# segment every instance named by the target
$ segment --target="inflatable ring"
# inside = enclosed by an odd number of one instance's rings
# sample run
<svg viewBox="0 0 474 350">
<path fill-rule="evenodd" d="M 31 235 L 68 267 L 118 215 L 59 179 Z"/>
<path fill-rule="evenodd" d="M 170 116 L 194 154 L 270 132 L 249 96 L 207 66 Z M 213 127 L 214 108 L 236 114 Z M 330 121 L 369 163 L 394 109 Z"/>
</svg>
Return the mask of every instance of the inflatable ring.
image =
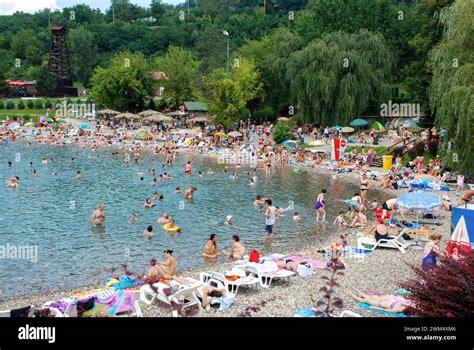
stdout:
<svg viewBox="0 0 474 350">
<path fill-rule="evenodd" d="M 292 171 L 295 173 L 301 173 L 302 169 L 298 167 L 299 168 L 296 168 Z"/>
<path fill-rule="evenodd" d="M 171 223 L 166 223 L 168 224 L 163 225 L 163 230 L 167 232 L 174 233 L 180 232 L 181 230 L 182 229 L 178 226 L 172 227 L 174 228 L 169 228 L 170 224 Z"/>
</svg>

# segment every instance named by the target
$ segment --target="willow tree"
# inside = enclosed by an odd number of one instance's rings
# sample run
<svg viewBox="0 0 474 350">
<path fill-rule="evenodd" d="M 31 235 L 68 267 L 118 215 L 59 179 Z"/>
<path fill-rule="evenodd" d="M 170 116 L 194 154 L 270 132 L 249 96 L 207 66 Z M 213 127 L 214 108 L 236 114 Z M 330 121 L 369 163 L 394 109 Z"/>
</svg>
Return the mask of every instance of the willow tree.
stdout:
<svg viewBox="0 0 474 350">
<path fill-rule="evenodd" d="M 394 59 L 382 36 L 362 29 L 357 33 L 352 34 L 337 32 L 325 35 L 322 39 L 314 40 L 301 50 L 292 53 L 287 64 L 286 78 L 290 83 L 290 91 L 306 121 L 325 125 L 346 124 L 366 110 L 369 104 L 378 104 L 382 101 L 386 101 L 390 95 L 390 74 L 393 67 Z"/>
<path fill-rule="evenodd" d="M 446 144 L 450 139 L 454 140 L 452 152 L 446 152 L 448 162 L 456 169 L 474 174 L 474 157 L 473 153 L 474 145 L 474 29 L 471 22 L 474 17 L 474 3 L 470 0 L 456 0 L 452 5 L 442 10 L 439 17 L 440 24 L 444 26 L 443 40 L 431 51 L 431 61 L 433 68 L 433 77 L 429 93 L 431 109 L 436 113 L 436 125 L 447 130 L 447 135 L 442 141 Z"/>
</svg>

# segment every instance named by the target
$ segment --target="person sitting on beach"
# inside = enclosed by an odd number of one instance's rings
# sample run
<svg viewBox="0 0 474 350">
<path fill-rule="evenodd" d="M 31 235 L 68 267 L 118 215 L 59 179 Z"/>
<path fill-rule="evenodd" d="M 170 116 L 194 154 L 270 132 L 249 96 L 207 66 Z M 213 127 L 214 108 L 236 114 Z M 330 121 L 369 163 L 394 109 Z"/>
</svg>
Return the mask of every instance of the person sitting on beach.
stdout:
<svg viewBox="0 0 474 350">
<path fill-rule="evenodd" d="M 232 245 L 230 251 L 226 254 L 230 259 L 239 260 L 237 259 L 242 259 L 243 257 L 246 253 L 246 249 L 244 245 L 240 241 L 240 237 L 237 235 L 233 235 L 232 238 Z"/>
<path fill-rule="evenodd" d="M 405 297 L 392 295 L 384 295 L 380 296 L 376 295 L 369 295 L 356 290 L 357 295 L 349 291 L 350 296 L 356 300 L 356 301 L 369 304 L 373 309 L 381 310 L 392 313 L 401 313 L 406 311 L 408 307 L 412 308 L 413 304 Z"/>
<path fill-rule="evenodd" d="M 165 261 L 161 262 L 158 263 L 157 271 L 160 277 L 167 280 L 170 280 L 176 277 L 176 269 L 177 263 L 176 259 L 172 256 L 173 251 L 171 250 L 166 250 L 163 252 L 165 259 Z"/>
<path fill-rule="evenodd" d="M 210 260 L 214 260 L 218 258 L 222 253 L 218 252 L 217 245 L 217 235 L 215 234 L 211 234 L 209 239 L 204 248 L 203 256 L 208 259 Z"/>
<path fill-rule="evenodd" d="M 360 209 L 356 209 L 355 212 L 355 217 L 349 227 L 356 227 L 365 228 L 367 225 L 367 219 L 366 215 L 363 214 Z"/>
<path fill-rule="evenodd" d="M 147 275 L 144 276 L 143 280 L 147 283 L 155 283 L 159 280 L 160 276 L 158 269 L 156 265 L 156 259 L 151 259 L 149 263 L 149 269 Z"/>
<path fill-rule="evenodd" d="M 295 212 L 293 216 L 293 220 L 297 222 L 301 221 L 301 218 L 299 212 Z"/>
<path fill-rule="evenodd" d="M 105 221 L 105 206 L 104 204 L 100 204 L 97 209 L 93 212 L 91 219 L 92 224 L 95 226 L 99 226 L 104 225 Z"/>
<path fill-rule="evenodd" d="M 154 236 L 153 229 L 153 228 L 150 224 L 144 232 L 143 231 L 143 236 L 149 238 L 153 237 Z"/>
<path fill-rule="evenodd" d="M 334 221 L 334 225 L 337 226 L 346 226 L 348 225 L 344 217 L 344 212 L 342 211 L 340 211 L 338 215 Z"/>
<path fill-rule="evenodd" d="M 144 208 L 151 208 L 155 206 L 156 205 L 152 202 L 151 198 L 147 198 L 144 204 Z"/>
<path fill-rule="evenodd" d="M 134 213 L 133 212 L 129 220 L 129 221 L 131 224 L 135 224 L 137 222 L 138 218 L 136 214 Z"/>
<path fill-rule="evenodd" d="M 169 214 L 168 213 L 164 213 L 157 221 L 158 224 L 164 224 L 162 225 L 169 223 L 171 220 L 171 218 Z"/>
</svg>

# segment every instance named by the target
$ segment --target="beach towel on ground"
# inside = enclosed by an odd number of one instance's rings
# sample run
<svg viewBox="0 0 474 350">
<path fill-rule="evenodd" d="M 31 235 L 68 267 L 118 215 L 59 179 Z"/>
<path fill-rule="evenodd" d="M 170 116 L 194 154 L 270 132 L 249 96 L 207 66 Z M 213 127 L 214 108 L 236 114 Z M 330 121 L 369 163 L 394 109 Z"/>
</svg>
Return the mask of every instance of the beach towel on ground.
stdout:
<svg viewBox="0 0 474 350">
<path fill-rule="evenodd" d="M 324 262 L 310 259 L 306 259 L 301 257 L 293 256 L 289 256 L 291 257 L 286 257 L 285 260 L 290 260 L 297 263 L 301 264 L 302 263 L 307 263 L 311 265 L 314 269 L 325 269 L 326 267 L 326 263 Z"/>
<path fill-rule="evenodd" d="M 369 310 L 382 314 L 389 316 L 396 317 L 408 317 L 403 313 L 393 313 L 381 310 L 375 309 L 372 308 L 372 306 L 366 303 L 359 303 L 358 306 L 363 308 Z"/>
</svg>

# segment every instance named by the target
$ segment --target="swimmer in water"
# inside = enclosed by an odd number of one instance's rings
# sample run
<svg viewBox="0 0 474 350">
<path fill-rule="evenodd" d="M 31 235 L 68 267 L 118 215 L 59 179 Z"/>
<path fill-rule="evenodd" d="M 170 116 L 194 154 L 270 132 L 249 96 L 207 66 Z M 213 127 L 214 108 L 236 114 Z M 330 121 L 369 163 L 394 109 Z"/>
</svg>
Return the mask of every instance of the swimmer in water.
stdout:
<svg viewBox="0 0 474 350">
<path fill-rule="evenodd" d="M 42 164 L 45 165 L 49 164 L 48 163 L 48 162 L 47 158 L 43 158 L 42 160 Z"/>
<path fill-rule="evenodd" d="M 203 176 L 201 171 L 199 171 L 198 174 L 198 176 L 202 178 Z"/>
<path fill-rule="evenodd" d="M 254 186 L 255 184 L 253 180 L 254 179 L 250 179 L 249 186 Z"/>
<path fill-rule="evenodd" d="M 192 187 L 186 191 L 185 194 L 185 199 L 190 200 L 194 199 L 193 198 L 193 194 L 198 190 L 194 187 Z"/>
<path fill-rule="evenodd" d="M 299 212 L 295 212 L 293 216 L 293 220 L 298 222 L 301 221 L 301 216 L 300 218 Z"/>
<path fill-rule="evenodd" d="M 260 195 L 257 195 L 256 198 L 255 202 L 254 200 L 254 205 L 260 207 L 264 205 L 266 201 L 266 198 L 264 198 Z"/>
<path fill-rule="evenodd" d="M 233 222 L 232 221 L 232 215 L 227 215 L 226 219 L 225 224 L 230 226 L 230 224 L 231 226 Z"/>
<path fill-rule="evenodd" d="M 151 197 L 155 200 L 159 199 L 157 198 L 159 197 L 157 192 L 154 192 L 153 196 Z"/>
<path fill-rule="evenodd" d="M 53 176 L 57 176 L 57 172 L 53 172 L 52 175 Z"/>
<path fill-rule="evenodd" d="M 158 224 L 164 224 L 162 225 L 169 223 L 171 220 L 171 218 L 169 214 L 168 213 L 164 213 L 157 221 Z"/>
<path fill-rule="evenodd" d="M 164 195 L 161 194 L 159 197 L 159 201 L 163 201 L 164 199 Z"/>
<path fill-rule="evenodd" d="M 185 163 L 184 170 L 184 172 L 187 174 L 191 174 L 192 172 L 191 162 L 189 160 L 186 165 Z"/>
<path fill-rule="evenodd" d="M 181 194 L 182 193 L 179 187 L 178 186 L 175 190 L 175 194 Z"/>
<path fill-rule="evenodd" d="M 148 238 L 152 238 L 154 236 L 153 229 L 153 228 L 150 224 L 144 232 L 143 231 L 143 236 Z"/>
<path fill-rule="evenodd" d="M 155 206 L 155 205 L 150 198 L 147 198 L 144 204 L 144 208 L 151 208 Z"/>
<path fill-rule="evenodd" d="M 134 213 L 133 212 L 129 220 L 129 221 L 131 224 L 135 224 L 137 222 L 138 218 L 138 216 Z"/>
<path fill-rule="evenodd" d="M 140 169 L 137 173 L 138 177 L 143 177 L 143 173 Z"/>
<path fill-rule="evenodd" d="M 81 180 L 82 179 L 82 175 L 80 170 L 77 170 L 76 174 L 76 178 L 77 180 Z"/>
<path fill-rule="evenodd" d="M 105 221 L 105 206 L 104 204 L 100 204 L 97 209 L 93 212 L 91 219 L 93 225 L 95 226 L 99 226 L 104 225 Z"/>
<path fill-rule="evenodd" d="M 209 168 L 207 173 L 209 174 L 213 174 L 214 173 L 212 169 L 210 168 Z"/>
<path fill-rule="evenodd" d="M 12 166 L 12 162 L 10 161 L 8 161 L 8 165 L 10 169 Z"/>
<path fill-rule="evenodd" d="M 167 230 L 170 231 L 174 229 L 174 228 L 178 228 L 176 232 L 177 232 L 178 236 L 179 235 L 183 232 L 181 232 L 181 228 L 176 224 L 172 218 L 170 218 L 170 221 L 169 219 Z"/>
<path fill-rule="evenodd" d="M 33 174 L 35 177 L 39 175 L 38 174 L 37 169 L 34 169 L 34 173 Z"/>
<path fill-rule="evenodd" d="M 7 185 L 7 187 L 14 188 L 18 187 L 19 183 L 19 177 L 17 176 L 13 176 L 8 180 L 6 181 Z"/>
<path fill-rule="evenodd" d="M 152 186 L 156 186 L 157 184 L 157 179 L 155 178 L 151 181 L 150 185 Z"/>
</svg>

